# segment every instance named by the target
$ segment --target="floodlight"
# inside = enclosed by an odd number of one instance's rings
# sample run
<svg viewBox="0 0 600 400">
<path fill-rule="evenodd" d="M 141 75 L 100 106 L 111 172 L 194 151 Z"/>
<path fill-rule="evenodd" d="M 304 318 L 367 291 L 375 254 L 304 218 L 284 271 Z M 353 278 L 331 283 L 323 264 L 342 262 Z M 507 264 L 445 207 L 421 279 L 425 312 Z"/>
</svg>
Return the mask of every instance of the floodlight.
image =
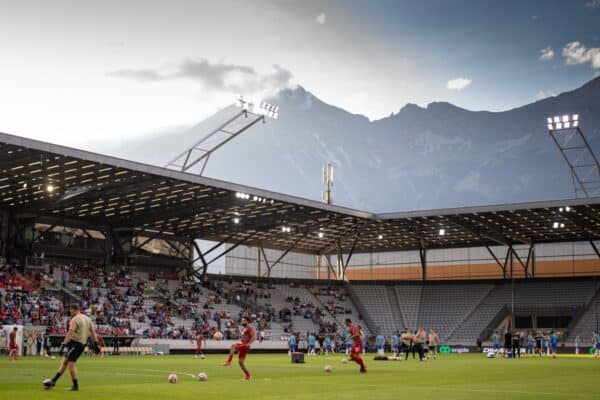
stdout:
<svg viewBox="0 0 600 400">
<path fill-rule="evenodd" d="M 572 127 L 578 127 L 579 120 L 578 122 L 578 120 L 574 120 L 572 125 L 574 126 Z"/>
<path fill-rule="evenodd" d="M 561 122 L 560 121 L 560 117 L 556 116 L 554 116 L 554 118 L 553 118 L 555 123 Z"/>
<path fill-rule="evenodd" d="M 569 120 L 569 115 L 563 115 L 562 118 L 562 122 L 568 122 Z"/>
<path fill-rule="evenodd" d="M 571 210 L 570 206 L 566 206 L 565 209 L 566 212 L 570 212 Z"/>
<path fill-rule="evenodd" d="M 558 222 L 554 222 L 553 224 L 553 228 L 556 229 L 559 227 L 559 223 Z"/>
<path fill-rule="evenodd" d="M 551 117 L 548 117 L 547 119 L 547 123 L 550 124 L 552 124 L 553 121 Z"/>
<path fill-rule="evenodd" d="M 564 228 L 565 224 L 564 226 L 564 223 L 561 223 L 560 226 L 560 228 Z"/>
<path fill-rule="evenodd" d="M 579 116 L 578 114 L 574 114 L 573 116 L 572 114 L 572 121 L 577 121 L 579 120 Z"/>
<path fill-rule="evenodd" d="M 52 193 L 54 190 L 55 189 L 53 185 L 52 184 L 48 184 L 46 188 L 49 193 Z"/>
<path fill-rule="evenodd" d="M 445 234 L 445 229 L 441 228 L 443 229 L 439 229 L 439 234 L 440 236 L 444 236 Z"/>
<path fill-rule="evenodd" d="M 319 232 L 318 235 L 319 238 L 323 238 L 324 237 L 324 233 L 323 232 Z"/>
<path fill-rule="evenodd" d="M 383 235 L 381 234 L 379 234 L 378 237 L 379 240 L 383 239 Z"/>
<path fill-rule="evenodd" d="M 553 125 L 552 124 L 548 124 L 547 126 L 549 130 L 552 130 L 553 129 Z"/>
<path fill-rule="evenodd" d="M 564 125 L 565 130 L 566 128 L 570 128 L 570 122 L 565 122 Z"/>
<path fill-rule="evenodd" d="M 24 182 L 22 187 L 25 189 L 26 187 L 27 189 L 28 184 L 27 186 L 27 182 Z"/>
<path fill-rule="evenodd" d="M 563 210 L 563 207 L 560 207 L 559 210 L 559 212 L 563 212 L 564 208 Z"/>
<path fill-rule="evenodd" d="M 556 129 L 562 129 L 563 127 L 562 123 L 559 122 L 554 125 L 556 125 Z"/>
<path fill-rule="evenodd" d="M 240 219 L 236 217 L 237 218 L 233 218 L 233 223 L 235 224 L 239 224 L 240 220 Z"/>
</svg>

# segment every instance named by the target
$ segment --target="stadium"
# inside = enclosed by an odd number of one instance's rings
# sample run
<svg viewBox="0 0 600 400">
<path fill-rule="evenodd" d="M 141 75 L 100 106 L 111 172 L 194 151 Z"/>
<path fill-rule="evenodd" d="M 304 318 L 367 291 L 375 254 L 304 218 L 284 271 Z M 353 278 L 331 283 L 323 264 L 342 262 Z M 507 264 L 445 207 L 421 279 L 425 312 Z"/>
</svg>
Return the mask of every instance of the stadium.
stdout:
<svg viewBox="0 0 600 400">
<path fill-rule="evenodd" d="M 596 198 L 377 215 L 68 148 L 1 133 L 2 169 L 2 247 L 5 261 L 2 273 L 2 322 L 7 332 L 18 324 L 21 346 L 27 355 L 39 354 L 44 336 L 49 337 L 48 354 L 58 354 L 68 319 L 63 310 L 74 301 L 93 318 L 103 341 L 105 358 L 133 356 L 146 367 L 154 364 L 153 354 L 195 354 L 198 333 L 206 340 L 204 364 L 215 360 L 239 339 L 240 317 L 247 316 L 256 327 L 260 341 L 252 347 L 253 353 L 276 353 L 280 359 L 313 363 L 307 354 L 308 336 L 315 335 L 321 345 L 314 345 L 320 353 L 324 338 L 331 340 L 334 353 L 346 357 L 345 318 L 350 318 L 363 326 L 365 354 L 377 355 L 377 335 L 385 336 L 383 353 L 395 358 L 392 337 L 405 330 L 430 329 L 438 334 L 441 357 L 454 353 L 478 353 L 481 359 L 494 347 L 493 332 L 519 332 L 519 346 L 528 353 L 528 337 L 541 335 L 545 344 L 551 331 L 560 334 L 559 355 L 594 353 L 593 333 L 597 330 L 600 293 L 597 241 L 600 224 L 596 216 L 600 202 Z M 226 256 L 225 274 L 210 274 L 210 264 Z M 296 336 L 298 354 L 287 356 L 291 335 Z M 198 240 L 214 242 L 211 248 L 201 250 Z M 537 350 L 549 356 L 549 346 Z"/>
<path fill-rule="evenodd" d="M 147 146 L 137 149 L 145 158 L 108 155 L 87 149 L 65 145 L 52 134 L 20 135 L 0 132 L 0 399 L 60 399 L 83 395 L 87 400 L 172 398 L 345 399 L 414 397 L 460 399 L 598 398 L 600 363 L 600 163 L 593 150 L 598 143 L 600 78 L 596 77 L 574 91 L 540 99 L 533 104 L 504 112 L 471 112 L 442 102 L 422 108 L 411 103 L 386 119 L 371 122 L 324 103 L 301 87 L 285 87 L 259 104 L 240 96 L 235 107 L 226 107 L 190 133 L 193 140 L 158 135 L 156 140 L 171 157 L 171 147 L 184 151 L 167 163 L 156 162 Z M 452 154 L 449 162 L 479 156 L 486 162 L 470 165 L 466 177 L 453 186 L 466 206 L 435 208 L 425 206 L 397 212 L 372 212 L 333 203 L 333 169 L 364 150 L 351 135 L 325 137 L 325 130 L 355 126 L 381 134 L 396 118 L 407 118 L 403 128 L 429 139 L 421 156 L 433 166 L 441 148 Z M 260 76 L 252 67 L 204 60 L 185 60 L 173 71 L 120 69 L 109 73 L 110 79 L 128 79 L 157 85 L 203 73 L 215 80 L 205 88 L 253 90 L 254 84 L 240 85 L 238 74 L 265 84 L 280 76 Z M 318 145 L 328 146 L 323 174 L 323 202 L 272 188 L 281 174 L 300 187 L 301 157 L 319 153 Z M 269 189 L 206 176 L 207 164 L 232 147 L 230 164 L 252 183 L 264 165 L 269 165 L 265 180 L 275 182 Z M 383 170 L 385 147 L 407 147 L 406 159 L 414 149 L 405 140 L 382 135 L 365 161 L 367 181 L 391 172 Z M 441 140 L 436 130 L 449 126 L 483 132 L 479 140 L 509 157 L 493 160 L 473 141 Z M 401 188 L 381 188 L 359 179 L 349 191 L 359 199 L 390 196 L 390 204 L 401 204 Z M 597 49 L 573 43 L 564 46 L 565 66 L 590 64 L 597 74 Z M 551 147 L 538 149 L 520 138 L 494 142 L 492 132 L 520 129 L 523 124 Z M 248 143 L 253 140 L 269 148 L 268 129 L 294 131 L 271 140 L 284 150 L 269 158 Z M 550 198 L 538 188 L 573 184 L 574 196 Z M 408 180 L 426 181 L 427 170 L 393 171 Z M 462 91 L 472 80 L 461 77 L 448 82 L 447 90 Z M 295 138 L 295 126 L 306 122 L 312 137 Z M 310 18 L 318 29 L 330 23 L 324 11 Z M 506 202 L 485 201 L 495 183 Z M 499 173 L 497 182 L 480 180 L 487 168 Z M 538 62 L 551 61 L 555 50 L 543 48 Z M 280 171 L 279 156 L 300 172 Z M 517 176 L 527 163 L 551 160 Z M 446 185 L 425 194 L 444 197 Z M 453 171 L 435 172 L 446 181 Z M 125 45 L 110 42 L 110 53 Z M 520 201 L 528 190 L 531 198 L 546 200 Z M 585 10 L 600 9 L 594 1 Z M 353 154 L 342 146 L 360 148 Z M 530 171 L 544 172 L 532 179 Z"/>
</svg>

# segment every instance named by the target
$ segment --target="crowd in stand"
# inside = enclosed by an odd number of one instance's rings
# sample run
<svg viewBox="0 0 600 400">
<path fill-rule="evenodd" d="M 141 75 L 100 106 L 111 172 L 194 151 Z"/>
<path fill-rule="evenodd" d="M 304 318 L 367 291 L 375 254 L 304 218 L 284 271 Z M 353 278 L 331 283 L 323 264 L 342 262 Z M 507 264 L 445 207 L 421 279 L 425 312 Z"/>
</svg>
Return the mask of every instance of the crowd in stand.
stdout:
<svg viewBox="0 0 600 400">
<path fill-rule="evenodd" d="M 257 328 L 260 340 L 271 337 L 272 322 L 281 323 L 284 331 L 283 340 L 295 331 L 292 316 L 301 316 L 312 321 L 318 328 L 317 334 L 326 335 L 335 333 L 338 328 L 335 322 L 324 319 L 326 312 L 336 315 L 352 312 L 331 299 L 323 304 L 314 304 L 298 297 L 287 297 L 285 306 L 278 310 L 271 304 L 272 291 L 276 288 L 268 284 L 257 284 L 249 281 L 219 280 L 201 283 L 193 275 L 166 273 L 148 273 L 143 279 L 137 274 L 128 270 L 108 271 L 102 267 L 72 265 L 51 265 L 49 271 L 41 272 L 23 271 L 19 274 L 12 268 L 0 269 L 0 324 L 46 325 L 50 334 L 65 334 L 68 318 L 65 306 L 56 296 L 63 290 L 79 302 L 82 310 L 93 319 L 101 335 L 133 335 L 153 338 L 192 339 L 199 333 L 208 338 L 238 339 L 239 335 L 239 325 L 243 317 L 248 318 Z M 308 288 L 316 295 L 328 296 L 344 302 L 346 294 L 338 289 Z M 241 311 L 232 314 L 224 305 L 235 304 Z M 152 298 L 154 302 L 146 303 L 147 298 Z M 185 326 L 177 321 L 187 321 Z"/>
</svg>

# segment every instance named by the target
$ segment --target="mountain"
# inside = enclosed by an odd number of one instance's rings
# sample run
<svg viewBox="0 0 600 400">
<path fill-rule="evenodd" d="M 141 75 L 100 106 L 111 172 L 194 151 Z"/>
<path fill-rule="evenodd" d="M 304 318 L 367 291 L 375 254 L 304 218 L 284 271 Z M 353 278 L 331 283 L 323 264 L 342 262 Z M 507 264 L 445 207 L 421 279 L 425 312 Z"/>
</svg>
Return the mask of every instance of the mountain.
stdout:
<svg viewBox="0 0 600 400">
<path fill-rule="evenodd" d="M 577 89 L 505 112 L 469 111 L 444 102 L 431 103 L 425 109 L 411 103 L 384 119 L 373 121 L 325 103 L 301 87 L 283 90 L 268 101 L 280 107 L 280 118 L 252 127 L 217 151 L 210 159 L 205 176 L 319 200 L 322 189 L 321 166 L 327 162 L 334 161 L 334 203 L 375 212 L 454 207 L 497 203 L 520 202 L 574 197 L 571 176 L 566 164 L 546 129 L 546 116 L 576 113 L 580 115 L 582 129 L 593 148 L 600 150 L 600 77 Z M 237 111 L 231 106 L 190 129 L 164 133 L 139 140 L 121 143 L 118 149 L 96 149 L 118 156 L 158 165 L 162 165 L 212 130 Z"/>
</svg>

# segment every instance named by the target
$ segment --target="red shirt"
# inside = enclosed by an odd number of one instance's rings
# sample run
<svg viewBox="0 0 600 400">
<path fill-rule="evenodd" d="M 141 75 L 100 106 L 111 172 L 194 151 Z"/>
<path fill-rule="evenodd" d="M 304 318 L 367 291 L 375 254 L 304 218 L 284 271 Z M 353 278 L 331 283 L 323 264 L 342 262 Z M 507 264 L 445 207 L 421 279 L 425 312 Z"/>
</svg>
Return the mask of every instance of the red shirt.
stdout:
<svg viewBox="0 0 600 400">
<path fill-rule="evenodd" d="M 201 335 L 197 335 L 197 348 L 199 349 L 203 348 L 202 347 L 203 336 Z"/>
<path fill-rule="evenodd" d="M 249 344 L 250 340 L 255 336 L 255 330 L 252 326 L 248 325 L 244 329 L 242 333 L 241 340 L 242 343 Z"/>
<path fill-rule="evenodd" d="M 16 332 L 12 331 L 14 332 L 10 332 L 9 337 L 9 345 L 12 346 L 16 345 Z"/>
<path fill-rule="evenodd" d="M 350 334 L 352 338 L 353 343 L 356 344 L 362 344 L 362 337 L 363 333 L 361 327 L 358 325 L 351 325 L 350 330 Z"/>
</svg>

